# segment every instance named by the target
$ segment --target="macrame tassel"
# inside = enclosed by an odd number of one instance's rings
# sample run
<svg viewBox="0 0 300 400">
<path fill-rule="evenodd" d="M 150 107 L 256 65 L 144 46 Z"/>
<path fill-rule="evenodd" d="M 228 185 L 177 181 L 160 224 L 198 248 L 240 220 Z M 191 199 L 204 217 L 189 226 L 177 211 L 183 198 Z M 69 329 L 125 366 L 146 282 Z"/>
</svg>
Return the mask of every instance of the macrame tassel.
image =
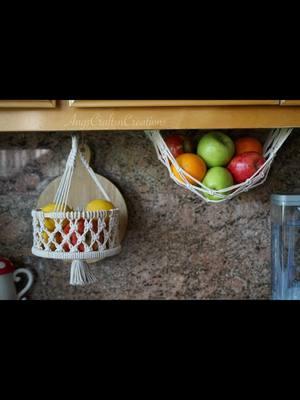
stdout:
<svg viewBox="0 0 300 400">
<path fill-rule="evenodd" d="M 71 263 L 70 280 L 70 284 L 73 285 L 77 285 L 82 286 L 96 282 L 97 280 L 95 276 L 91 271 L 89 266 L 87 262 L 83 260 L 73 260 L 72 265 Z"/>
</svg>

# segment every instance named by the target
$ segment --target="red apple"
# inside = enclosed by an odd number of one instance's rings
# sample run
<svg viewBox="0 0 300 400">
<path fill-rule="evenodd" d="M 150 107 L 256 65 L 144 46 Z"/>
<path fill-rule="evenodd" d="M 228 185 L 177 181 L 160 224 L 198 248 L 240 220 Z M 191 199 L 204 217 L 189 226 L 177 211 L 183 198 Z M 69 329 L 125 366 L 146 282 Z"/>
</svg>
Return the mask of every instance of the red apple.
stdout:
<svg viewBox="0 0 300 400">
<path fill-rule="evenodd" d="M 236 183 L 242 183 L 248 179 L 264 164 L 265 160 L 259 153 L 255 152 L 247 152 L 236 156 L 232 158 L 232 159 L 228 165 L 227 168 L 232 175 Z"/>
<path fill-rule="evenodd" d="M 184 153 L 184 147 L 183 149 L 184 141 L 184 140 L 182 136 L 180 135 L 171 135 L 167 137 L 166 136 L 165 141 L 171 153 L 175 159 L 180 155 Z"/>
<path fill-rule="evenodd" d="M 94 233 L 97 233 L 98 231 L 98 221 L 97 219 L 93 219 L 92 222 L 92 229 Z"/>
<path fill-rule="evenodd" d="M 78 220 L 77 227 L 77 232 L 81 235 L 83 234 L 84 230 L 84 219 L 82 218 Z M 75 232 L 73 232 L 70 237 L 71 244 L 74 246 L 76 245 L 77 241 L 77 237 Z M 68 234 L 70 230 L 70 224 L 68 223 L 64 228 L 64 233 Z M 84 245 L 81 243 L 80 243 L 77 248 L 79 252 L 83 252 L 84 250 Z M 70 251 L 68 243 L 65 243 L 63 247 L 66 252 L 68 252 Z"/>
</svg>

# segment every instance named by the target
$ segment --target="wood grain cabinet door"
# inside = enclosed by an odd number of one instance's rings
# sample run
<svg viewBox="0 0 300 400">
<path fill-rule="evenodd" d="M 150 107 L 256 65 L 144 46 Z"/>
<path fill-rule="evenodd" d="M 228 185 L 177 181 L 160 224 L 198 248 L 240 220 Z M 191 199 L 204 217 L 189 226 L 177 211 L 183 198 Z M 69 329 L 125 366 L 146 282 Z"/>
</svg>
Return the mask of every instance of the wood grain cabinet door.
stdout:
<svg viewBox="0 0 300 400">
<path fill-rule="evenodd" d="M 280 100 L 280 105 L 287 106 L 300 106 L 300 100 Z"/>
<path fill-rule="evenodd" d="M 0 100 L 0 108 L 50 108 L 54 108 L 56 105 L 56 101 L 54 100 Z"/>
<path fill-rule="evenodd" d="M 174 107 L 178 106 L 182 107 L 203 106 L 236 106 L 259 105 L 279 105 L 280 100 L 70 100 L 69 103 L 70 107 L 86 108 L 129 107 Z"/>
</svg>

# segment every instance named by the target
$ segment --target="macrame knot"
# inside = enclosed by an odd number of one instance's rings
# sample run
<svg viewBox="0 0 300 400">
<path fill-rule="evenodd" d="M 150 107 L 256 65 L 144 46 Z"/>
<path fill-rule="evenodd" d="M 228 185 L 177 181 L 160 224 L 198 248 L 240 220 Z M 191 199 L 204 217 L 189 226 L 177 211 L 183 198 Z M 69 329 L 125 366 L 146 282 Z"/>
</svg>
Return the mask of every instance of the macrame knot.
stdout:
<svg viewBox="0 0 300 400">
<path fill-rule="evenodd" d="M 263 154 L 265 161 L 261 167 L 260 172 L 246 181 L 232 186 L 228 186 L 225 195 L 220 191 L 224 189 L 212 191 L 195 178 L 191 184 L 188 180 L 189 176 L 173 157 L 165 141 L 161 135 L 159 130 L 153 130 L 145 131 L 146 135 L 152 142 L 155 148 L 159 160 L 168 168 L 171 178 L 179 185 L 184 187 L 188 190 L 192 192 L 206 202 L 212 203 L 228 200 L 259 185 L 263 184 L 269 172 L 270 166 L 278 151 L 292 132 L 293 128 L 279 128 L 271 130 L 269 135 L 265 141 Z M 217 199 L 210 199 L 208 195 L 212 195 L 219 198 Z M 178 174 L 179 174 L 182 179 L 178 179 Z M 175 175 L 173 169 L 175 169 L 177 173 Z"/>
<path fill-rule="evenodd" d="M 97 281 L 88 264 L 85 260 L 93 259 L 98 260 L 118 254 L 121 249 L 118 233 L 119 225 L 119 209 L 114 209 L 107 211 L 85 211 L 82 207 L 81 200 L 69 199 L 70 190 L 74 182 L 72 181 L 74 172 L 79 166 L 77 162 L 81 160 L 84 167 L 98 189 L 101 197 L 110 202 L 109 197 L 95 173 L 90 167 L 78 147 L 78 137 L 72 136 L 72 148 L 69 154 L 65 169 L 52 202 L 55 206 L 53 211 L 47 213 L 42 209 L 32 210 L 33 224 L 33 242 L 32 253 L 37 256 L 55 259 L 72 260 L 70 272 L 70 284 L 82 286 L 90 284 Z"/>
</svg>

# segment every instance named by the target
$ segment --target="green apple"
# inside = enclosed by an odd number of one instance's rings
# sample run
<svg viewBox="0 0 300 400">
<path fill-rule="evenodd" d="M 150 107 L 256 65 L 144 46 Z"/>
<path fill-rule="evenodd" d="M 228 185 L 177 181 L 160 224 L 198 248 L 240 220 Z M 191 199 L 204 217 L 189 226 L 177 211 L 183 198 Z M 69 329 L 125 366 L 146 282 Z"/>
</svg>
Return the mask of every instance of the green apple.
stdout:
<svg viewBox="0 0 300 400">
<path fill-rule="evenodd" d="M 208 170 L 208 171 L 202 183 L 208 188 L 210 189 L 217 190 L 223 189 L 229 187 L 233 185 L 233 178 L 231 174 L 226 168 L 222 167 L 213 167 Z M 204 193 L 205 197 L 206 197 L 211 200 L 221 200 L 221 198 L 220 197 Z M 226 195 L 226 192 L 222 194 Z"/>
<path fill-rule="evenodd" d="M 218 131 L 214 131 L 206 134 L 199 140 L 197 148 L 197 153 L 200 157 L 204 159 L 208 167 L 219 167 L 227 165 L 233 156 L 235 151 L 234 143 L 231 138 L 222 132 Z"/>
</svg>

